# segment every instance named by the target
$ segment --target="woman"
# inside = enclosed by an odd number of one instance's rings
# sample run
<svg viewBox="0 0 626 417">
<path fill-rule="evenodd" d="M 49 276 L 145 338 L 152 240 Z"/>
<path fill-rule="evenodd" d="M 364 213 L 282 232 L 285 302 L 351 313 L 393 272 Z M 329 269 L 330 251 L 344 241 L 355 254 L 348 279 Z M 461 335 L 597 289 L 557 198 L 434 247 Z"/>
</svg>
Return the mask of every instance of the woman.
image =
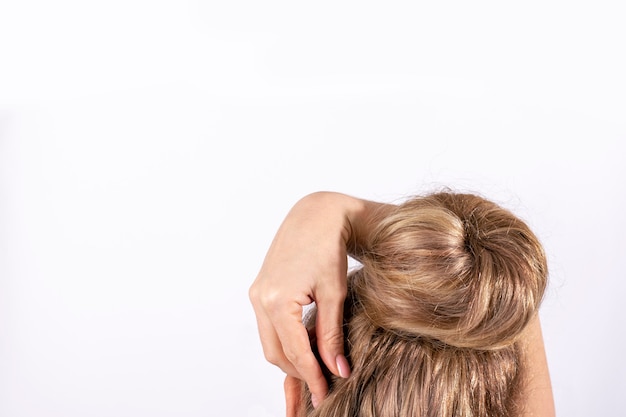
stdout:
<svg viewBox="0 0 626 417">
<path fill-rule="evenodd" d="M 530 229 L 514 215 L 491 202 L 474 195 L 445 192 L 413 199 L 397 206 L 366 201 L 335 193 L 315 193 L 297 202 L 281 226 L 249 294 L 257 315 L 261 339 L 267 359 L 281 367 L 288 375 L 285 386 L 289 415 L 344 416 L 431 416 L 554 415 L 553 402 L 537 312 L 546 285 L 547 271 L 543 249 Z M 316 302 L 315 344 L 326 369 L 338 377 L 326 378 L 312 349 L 306 328 L 301 324 L 302 306 Z M 363 265 L 348 278 L 346 272 L 346 250 Z M 305 380 L 308 386 L 301 400 L 297 378 Z"/>
</svg>

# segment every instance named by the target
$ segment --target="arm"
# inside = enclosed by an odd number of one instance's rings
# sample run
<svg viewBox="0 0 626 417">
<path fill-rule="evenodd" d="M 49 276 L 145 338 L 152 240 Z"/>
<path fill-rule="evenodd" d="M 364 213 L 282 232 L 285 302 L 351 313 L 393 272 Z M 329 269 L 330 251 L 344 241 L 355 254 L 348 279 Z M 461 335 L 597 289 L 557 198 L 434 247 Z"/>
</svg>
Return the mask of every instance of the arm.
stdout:
<svg viewBox="0 0 626 417">
<path fill-rule="evenodd" d="M 259 333 L 266 359 L 291 376 L 303 379 L 308 385 L 315 403 L 319 402 L 326 396 L 328 388 L 318 363 L 311 350 L 307 331 L 302 323 L 302 307 L 315 301 L 317 306 L 316 333 L 320 355 L 331 372 L 338 376 L 347 377 L 350 373 L 348 362 L 344 356 L 342 323 L 343 305 L 347 290 L 347 248 L 358 256 L 358 251 L 367 239 L 368 225 L 376 215 L 388 205 L 367 201 L 337 193 L 320 192 L 306 196 L 295 204 L 286 217 L 271 244 L 259 273 L 248 293 L 256 315 Z"/>
<path fill-rule="evenodd" d="M 555 417 L 555 410 L 553 396 L 547 360 L 545 350 L 539 317 L 537 316 L 529 323 L 521 337 L 519 343 L 521 348 L 524 379 L 520 396 L 524 402 L 522 416 L 527 417 Z"/>
<path fill-rule="evenodd" d="M 308 335 L 302 323 L 302 307 L 315 300 L 318 311 L 315 330 L 320 354 L 329 370 L 338 376 L 348 377 L 350 371 L 343 353 L 342 310 L 346 293 L 347 251 L 358 260 L 360 251 L 365 250 L 371 224 L 393 209 L 393 205 L 362 200 L 342 194 L 321 192 L 309 195 L 296 203 L 285 219 L 271 245 L 259 274 L 250 289 L 250 297 L 255 310 L 261 340 L 266 358 L 289 375 L 285 391 L 295 390 L 294 377 L 302 379 L 308 384 L 315 404 L 326 396 L 328 387 L 310 347 Z M 525 416 L 554 416 L 551 386 L 538 317 L 529 324 L 521 343 L 525 371 L 527 379 L 522 396 L 525 400 Z"/>
</svg>

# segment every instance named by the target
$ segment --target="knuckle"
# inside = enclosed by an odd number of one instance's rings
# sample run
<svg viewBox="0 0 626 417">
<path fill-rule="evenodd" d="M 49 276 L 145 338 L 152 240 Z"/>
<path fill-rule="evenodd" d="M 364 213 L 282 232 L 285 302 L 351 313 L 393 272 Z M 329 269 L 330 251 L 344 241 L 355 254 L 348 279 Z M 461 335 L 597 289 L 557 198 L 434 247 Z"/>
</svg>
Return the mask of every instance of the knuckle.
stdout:
<svg viewBox="0 0 626 417">
<path fill-rule="evenodd" d="M 250 300 L 253 304 L 259 299 L 259 291 L 258 286 L 256 282 L 252 284 L 248 290 L 248 296 Z"/>
<path fill-rule="evenodd" d="M 297 369 L 302 369 L 305 364 L 303 363 L 303 359 L 301 355 L 298 355 L 292 352 L 286 352 L 285 354 L 290 363 Z"/>
<path fill-rule="evenodd" d="M 321 333 L 317 335 L 320 340 L 324 343 L 329 344 L 333 346 L 340 346 L 344 344 L 343 329 L 340 327 L 332 327 L 330 328 L 324 329 L 319 332 Z"/>
<path fill-rule="evenodd" d="M 293 350 L 289 349 L 285 349 L 284 354 L 288 361 L 293 364 L 296 368 L 298 367 L 299 357 Z"/>
<path fill-rule="evenodd" d="M 286 298 L 282 295 L 280 291 L 276 289 L 272 289 L 265 292 L 262 297 L 260 301 L 264 308 L 271 314 L 277 313 L 281 313 L 284 302 Z"/>
<path fill-rule="evenodd" d="M 265 359 L 270 363 L 279 367 L 282 362 L 281 359 L 281 355 L 277 354 L 275 353 L 277 352 L 269 351 L 265 351 L 264 354 Z"/>
<path fill-rule="evenodd" d="M 332 303 L 343 303 L 347 295 L 347 283 L 343 281 L 339 282 L 328 283 L 322 295 L 325 301 Z"/>
<path fill-rule="evenodd" d="M 298 354 L 292 351 L 287 351 L 289 352 L 285 352 L 285 355 L 291 364 L 298 370 L 310 369 L 318 364 L 312 355 Z"/>
<path fill-rule="evenodd" d="M 274 311 L 278 310 L 281 303 L 284 298 L 278 288 L 271 288 L 256 281 L 249 287 L 248 294 L 250 300 L 253 305 L 258 306 L 267 311 Z"/>
</svg>

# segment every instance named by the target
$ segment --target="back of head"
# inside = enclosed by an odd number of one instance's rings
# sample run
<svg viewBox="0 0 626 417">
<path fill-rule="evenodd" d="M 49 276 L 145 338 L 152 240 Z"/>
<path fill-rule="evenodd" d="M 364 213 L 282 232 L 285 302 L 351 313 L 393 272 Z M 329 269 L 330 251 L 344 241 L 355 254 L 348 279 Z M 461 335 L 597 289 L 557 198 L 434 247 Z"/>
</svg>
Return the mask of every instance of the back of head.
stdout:
<svg viewBox="0 0 626 417">
<path fill-rule="evenodd" d="M 472 194 L 438 193 L 405 202 L 379 220 L 361 257 L 362 267 L 351 275 L 349 282 L 349 296 L 346 302 L 346 350 L 353 369 L 351 378 L 331 380 L 331 393 L 316 411 L 308 408 L 306 415 L 337 417 L 508 416 L 517 414 L 516 393 L 522 380 L 515 341 L 538 309 L 547 281 L 547 265 L 540 242 L 524 222 L 494 203 Z"/>
</svg>

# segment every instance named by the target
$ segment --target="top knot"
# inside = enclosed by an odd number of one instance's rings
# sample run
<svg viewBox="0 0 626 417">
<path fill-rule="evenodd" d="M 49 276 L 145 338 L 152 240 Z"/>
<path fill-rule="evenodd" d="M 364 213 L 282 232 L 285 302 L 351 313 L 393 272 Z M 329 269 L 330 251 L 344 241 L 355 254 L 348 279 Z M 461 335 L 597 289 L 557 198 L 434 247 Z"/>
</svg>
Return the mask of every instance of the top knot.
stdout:
<svg viewBox="0 0 626 417">
<path fill-rule="evenodd" d="M 429 196 L 412 199 L 402 204 L 375 225 L 368 248 L 361 258 L 362 268 L 354 274 L 351 285 L 353 291 L 374 326 L 411 337 L 428 337 L 456 347 L 491 350 L 511 345 L 537 310 L 547 283 L 547 266 L 544 252 L 538 240 L 525 223 L 510 212 L 492 202 L 472 194 L 438 193 Z"/>
</svg>

